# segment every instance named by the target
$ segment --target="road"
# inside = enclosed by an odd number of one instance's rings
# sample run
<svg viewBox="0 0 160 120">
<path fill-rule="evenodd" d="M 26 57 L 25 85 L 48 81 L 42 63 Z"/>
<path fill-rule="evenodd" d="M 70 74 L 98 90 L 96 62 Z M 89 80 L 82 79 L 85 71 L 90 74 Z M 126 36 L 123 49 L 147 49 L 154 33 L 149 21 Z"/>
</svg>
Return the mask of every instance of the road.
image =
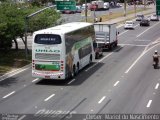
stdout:
<svg viewBox="0 0 160 120">
<path fill-rule="evenodd" d="M 21 119 L 28 120 L 27 116 L 21 114 L 28 114 L 37 116 L 43 120 L 46 116 L 50 117 L 56 115 L 61 116 L 68 113 L 73 114 L 86 114 L 127 113 L 144 113 L 142 114 L 151 113 L 159 113 L 160 109 L 160 105 L 159 102 L 160 98 L 159 94 L 160 90 L 159 86 L 160 82 L 160 78 L 159 69 L 153 69 L 152 64 L 152 56 L 156 48 L 160 52 L 160 22 L 151 22 L 151 27 L 140 27 L 138 23 L 139 22 L 135 22 L 135 30 L 124 30 L 123 26 L 117 29 L 120 33 L 118 37 L 119 39 L 119 44 L 117 48 L 112 51 L 106 51 L 101 59 L 96 60 L 92 65 L 88 66 L 82 71 L 73 79 L 68 81 L 60 81 L 44 80 L 32 78 L 31 73 L 31 68 L 30 68 L 0 82 L 0 113 L 9 113 L 20 114 Z"/>
<path fill-rule="evenodd" d="M 111 13 L 114 14 L 112 13 L 123 12 L 124 11 L 124 7 L 117 7 L 113 8 L 108 9 L 110 10 L 100 11 L 95 11 L 95 13 L 94 15 L 94 11 L 91 11 L 91 16 L 86 17 L 88 18 L 92 18 L 93 20 L 95 14 L 96 18 L 97 17 L 99 17 L 103 15 L 107 15 Z M 85 21 L 85 16 L 81 16 L 81 13 L 77 13 L 75 14 L 62 14 L 62 17 L 65 21 L 65 23 L 74 22 L 81 21 Z M 127 6 L 126 11 L 134 10 L 134 6 L 133 5 L 128 7 Z M 145 6 L 140 5 L 138 7 L 137 5 L 137 10 L 139 8 L 143 8 Z"/>
</svg>

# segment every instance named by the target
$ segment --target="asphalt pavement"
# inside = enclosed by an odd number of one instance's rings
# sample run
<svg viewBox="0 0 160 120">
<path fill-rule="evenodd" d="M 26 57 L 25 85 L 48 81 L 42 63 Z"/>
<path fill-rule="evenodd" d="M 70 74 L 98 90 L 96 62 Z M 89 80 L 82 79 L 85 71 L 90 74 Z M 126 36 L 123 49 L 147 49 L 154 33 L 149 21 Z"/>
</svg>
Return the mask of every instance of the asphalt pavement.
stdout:
<svg viewBox="0 0 160 120">
<path fill-rule="evenodd" d="M 159 94 L 160 90 L 159 86 L 160 82 L 160 75 L 159 73 L 160 69 L 153 69 L 152 62 L 152 56 L 156 48 L 160 52 L 160 22 L 151 22 L 151 25 L 148 27 L 140 27 L 139 22 L 135 22 L 135 30 L 124 30 L 123 26 L 119 27 L 118 30 L 120 33 L 118 37 L 119 46 L 112 51 L 108 51 L 104 52 L 104 56 L 100 59 L 95 60 L 93 64 L 84 68 L 75 78 L 67 81 L 62 81 L 44 80 L 32 78 L 31 73 L 31 67 L 19 73 L 0 81 L 0 113 L 13 113 L 18 114 L 25 120 L 29 120 L 25 115 L 31 114 L 43 119 L 47 116 L 52 117 L 55 115 L 60 115 L 69 113 L 74 114 L 101 114 L 114 113 L 118 114 L 125 113 L 125 114 L 129 113 L 133 114 L 136 113 L 140 113 L 144 114 L 149 113 L 159 113 L 160 109 L 160 105 L 159 102 L 160 98 Z"/>
</svg>

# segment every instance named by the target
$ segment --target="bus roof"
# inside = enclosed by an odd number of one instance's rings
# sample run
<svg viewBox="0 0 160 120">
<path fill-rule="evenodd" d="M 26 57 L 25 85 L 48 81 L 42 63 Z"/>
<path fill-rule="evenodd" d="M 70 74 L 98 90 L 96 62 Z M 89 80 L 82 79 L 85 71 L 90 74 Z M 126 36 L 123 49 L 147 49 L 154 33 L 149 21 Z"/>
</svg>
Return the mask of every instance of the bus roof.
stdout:
<svg viewBox="0 0 160 120">
<path fill-rule="evenodd" d="M 49 34 L 53 33 L 56 34 L 63 34 L 71 32 L 75 30 L 77 30 L 81 28 L 88 27 L 86 26 L 94 25 L 92 23 L 82 22 L 70 22 L 72 23 L 68 23 L 60 25 L 53 27 L 52 27 L 45 29 L 33 32 L 36 34 L 48 33 Z"/>
</svg>

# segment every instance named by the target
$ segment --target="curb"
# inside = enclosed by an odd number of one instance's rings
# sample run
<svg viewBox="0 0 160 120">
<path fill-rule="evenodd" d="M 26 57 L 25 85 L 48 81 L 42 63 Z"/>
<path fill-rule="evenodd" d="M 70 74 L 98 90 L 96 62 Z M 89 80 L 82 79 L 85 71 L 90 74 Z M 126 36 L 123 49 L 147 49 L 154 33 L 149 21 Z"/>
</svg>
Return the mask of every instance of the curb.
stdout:
<svg viewBox="0 0 160 120">
<path fill-rule="evenodd" d="M 8 72 L 1 76 L 0 77 L 0 82 L 4 80 L 17 74 L 21 72 L 30 68 L 31 68 L 31 64 L 29 64 L 21 68 Z"/>
</svg>

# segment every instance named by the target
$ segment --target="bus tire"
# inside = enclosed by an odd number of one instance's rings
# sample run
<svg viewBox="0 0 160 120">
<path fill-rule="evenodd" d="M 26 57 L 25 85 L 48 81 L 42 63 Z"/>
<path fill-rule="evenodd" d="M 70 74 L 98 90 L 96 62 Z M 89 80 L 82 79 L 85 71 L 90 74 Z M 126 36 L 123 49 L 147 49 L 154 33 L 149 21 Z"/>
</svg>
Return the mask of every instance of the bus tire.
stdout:
<svg viewBox="0 0 160 120">
<path fill-rule="evenodd" d="M 79 72 L 79 61 L 77 64 L 77 75 Z"/>
<path fill-rule="evenodd" d="M 75 75 L 76 77 L 76 66 L 74 64 L 72 74 L 72 79 Z"/>
<path fill-rule="evenodd" d="M 92 55 L 90 55 L 89 64 L 93 63 L 92 62 Z"/>
</svg>

